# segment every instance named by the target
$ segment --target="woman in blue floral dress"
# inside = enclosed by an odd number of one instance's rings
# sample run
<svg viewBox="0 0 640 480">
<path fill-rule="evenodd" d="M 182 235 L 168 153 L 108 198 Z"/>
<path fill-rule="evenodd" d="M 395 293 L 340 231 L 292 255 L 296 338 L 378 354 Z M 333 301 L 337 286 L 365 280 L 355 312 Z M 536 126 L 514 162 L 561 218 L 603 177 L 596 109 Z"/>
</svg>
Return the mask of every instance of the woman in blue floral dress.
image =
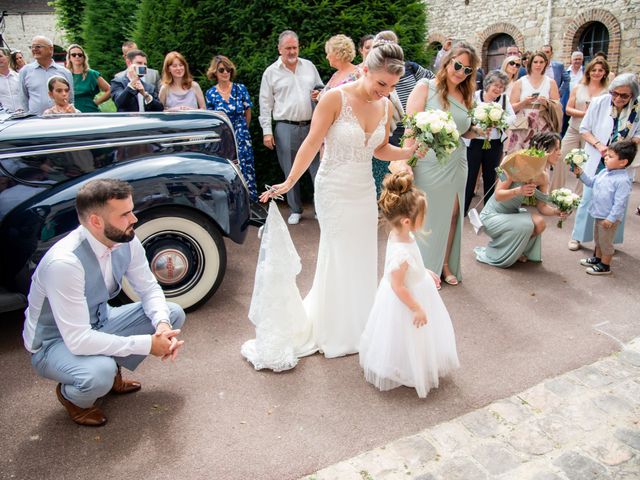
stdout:
<svg viewBox="0 0 640 480">
<path fill-rule="evenodd" d="M 233 82 L 236 70 L 235 65 L 225 56 L 217 55 L 212 60 L 206 76 L 211 80 L 216 81 L 216 85 L 207 90 L 205 97 L 206 108 L 210 110 L 222 111 L 227 115 L 233 125 L 237 141 L 240 168 L 249 188 L 251 199 L 257 200 L 257 192 L 254 163 L 254 157 L 250 134 L 248 127 L 251 119 L 251 113 L 252 103 L 247 88 L 242 84 Z"/>
</svg>

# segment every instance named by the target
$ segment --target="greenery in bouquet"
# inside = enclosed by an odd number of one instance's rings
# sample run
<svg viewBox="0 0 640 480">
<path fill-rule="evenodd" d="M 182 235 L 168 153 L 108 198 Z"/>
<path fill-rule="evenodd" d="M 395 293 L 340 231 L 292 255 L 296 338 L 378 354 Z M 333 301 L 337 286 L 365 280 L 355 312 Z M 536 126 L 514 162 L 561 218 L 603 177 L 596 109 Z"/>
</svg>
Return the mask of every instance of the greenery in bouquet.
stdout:
<svg viewBox="0 0 640 480">
<path fill-rule="evenodd" d="M 549 201 L 562 212 L 569 214 L 579 206 L 581 200 L 580 196 L 574 193 L 569 189 L 565 188 L 561 188 L 552 191 L 549 196 Z M 557 224 L 557 228 L 562 228 L 564 220 L 560 219 Z"/>
<path fill-rule="evenodd" d="M 459 145 L 459 139 L 460 135 L 450 112 L 446 112 L 439 110 L 430 109 L 423 112 L 405 116 L 403 122 L 407 131 L 403 137 L 403 141 L 409 138 L 415 139 L 419 146 L 424 146 L 433 150 L 439 163 L 443 166 L 448 160 L 449 156 Z M 417 164 L 418 157 L 415 153 L 407 163 L 412 167 Z"/>
<path fill-rule="evenodd" d="M 496 128 L 501 132 L 505 131 L 508 127 L 506 120 L 506 113 L 500 104 L 493 102 L 476 104 L 471 114 L 472 122 L 483 130 Z M 485 137 L 482 148 L 485 149 L 490 149 L 490 139 Z"/>
<path fill-rule="evenodd" d="M 570 166 L 570 169 L 573 173 L 575 165 L 583 169 L 586 162 L 587 162 L 588 158 L 586 151 L 582 149 L 575 148 L 568 152 L 564 159 L 565 163 Z"/>
</svg>

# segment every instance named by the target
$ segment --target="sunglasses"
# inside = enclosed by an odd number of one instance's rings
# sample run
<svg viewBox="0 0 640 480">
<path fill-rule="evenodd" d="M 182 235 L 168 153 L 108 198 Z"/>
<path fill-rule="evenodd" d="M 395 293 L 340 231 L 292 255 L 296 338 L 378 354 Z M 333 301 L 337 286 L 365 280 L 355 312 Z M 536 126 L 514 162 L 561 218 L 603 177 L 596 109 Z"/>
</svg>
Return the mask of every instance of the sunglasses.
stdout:
<svg viewBox="0 0 640 480">
<path fill-rule="evenodd" d="M 610 92 L 610 93 L 613 99 L 618 97 L 622 100 L 627 100 L 631 98 L 631 95 L 629 94 L 623 94 L 614 91 Z"/>
<path fill-rule="evenodd" d="M 454 70 L 457 71 L 463 70 L 463 73 L 467 76 L 471 75 L 472 71 L 474 70 L 470 67 L 465 67 L 463 64 L 456 60 L 454 60 Z"/>
<path fill-rule="evenodd" d="M 69 53 L 70 57 L 77 57 L 81 58 L 84 57 L 84 54 L 82 53 Z"/>
<path fill-rule="evenodd" d="M 508 64 L 510 66 L 515 66 L 520 67 L 521 65 L 521 63 L 518 63 L 514 61 L 509 61 Z"/>
<path fill-rule="evenodd" d="M 227 73 L 231 73 L 231 69 L 228 69 L 224 67 L 219 67 L 216 72 L 221 74 L 227 72 Z"/>
</svg>

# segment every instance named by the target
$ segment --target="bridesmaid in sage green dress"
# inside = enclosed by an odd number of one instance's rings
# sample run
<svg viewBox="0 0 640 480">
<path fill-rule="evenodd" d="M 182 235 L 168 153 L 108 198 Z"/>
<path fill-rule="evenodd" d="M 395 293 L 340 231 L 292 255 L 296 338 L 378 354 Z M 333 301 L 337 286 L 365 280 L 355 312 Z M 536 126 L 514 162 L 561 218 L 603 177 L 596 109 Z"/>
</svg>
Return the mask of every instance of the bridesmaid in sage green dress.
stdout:
<svg viewBox="0 0 640 480">
<path fill-rule="evenodd" d="M 444 277 L 445 282 L 456 286 L 461 279 L 460 260 L 460 251 L 462 224 L 459 205 L 464 205 L 465 188 L 468 169 L 465 144 L 460 140 L 458 148 L 452 153 L 444 166 L 439 163 L 433 150 L 428 150 L 425 156 L 419 159 L 413 170 L 416 186 L 426 192 L 430 210 L 422 230 L 424 234 L 418 236 L 418 243 L 426 268 Z M 476 71 L 479 60 L 474 48 L 465 42 L 458 42 L 442 60 L 440 69 L 434 80 L 424 80 L 418 83 L 410 95 L 407 105 L 407 114 L 412 114 L 429 109 L 437 109 L 451 112 L 459 133 L 467 139 L 483 133 L 476 127 L 471 127 L 469 111 L 472 107 L 475 89 Z"/>
<path fill-rule="evenodd" d="M 474 250 L 478 261 L 502 268 L 508 268 L 517 261 L 524 262 L 529 261 L 541 262 L 541 234 L 547 225 L 541 215 L 558 215 L 564 218 L 566 214 L 560 214 L 558 209 L 546 203 L 549 184 L 549 174 L 545 171 L 533 183 L 525 184 L 512 181 L 506 173 L 502 174 L 496 186 L 495 191 L 480 214 L 480 218 L 485 228 L 485 232 L 491 239 L 487 247 L 476 247 Z M 547 152 L 547 165 L 555 166 L 560 156 L 560 136 L 554 132 L 537 133 L 531 140 L 531 146 Z M 533 195 L 537 198 L 536 207 L 539 213 L 532 213 L 521 207 L 524 197 Z"/>
</svg>

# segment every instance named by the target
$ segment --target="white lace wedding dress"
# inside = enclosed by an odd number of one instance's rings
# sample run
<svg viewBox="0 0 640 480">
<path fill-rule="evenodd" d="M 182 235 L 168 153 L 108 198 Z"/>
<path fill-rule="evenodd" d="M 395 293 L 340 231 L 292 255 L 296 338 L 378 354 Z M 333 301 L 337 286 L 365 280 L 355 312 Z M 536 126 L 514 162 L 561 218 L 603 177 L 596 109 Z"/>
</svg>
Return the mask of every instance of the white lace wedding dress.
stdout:
<svg viewBox="0 0 640 480">
<path fill-rule="evenodd" d="M 320 239 L 316 271 L 312 288 L 303 303 L 294 278 L 301 270 L 300 260 L 283 219 L 273 201 L 270 205 L 261 244 L 249 317 L 256 326 L 256 338 L 243 343 L 241 353 L 258 369 L 267 368 L 278 372 L 295 367 L 299 357 L 321 350 L 326 357 L 335 357 L 358 352 L 359 341 L 374 301 L 377 285 L 377 212 L 375 187 L 372 172 L 372 152 L 384 140 L 388 103 L 385 99 L 384 115 L 370 136 L 366 134 L 352 111 L 346 94 L 341 89 L 342 105 L 340 114 L 326 135 L 323 156 L 315 181 L 315 204 L 320 226 Z"/>
<path fill-rule="evenodd" d="M 377 215 L 376 194 L 372 171 L 373 150 L 384 140 L 388 101 L 384 99 L 384 113 L 374 131 L 367 135 L 352 110 L 347 93 L 340 89 L 342 100 L 341 112 L 326 135 L 322 160 L 315 181 L 315 205 L 320 227 L 320 238 L 316 270 L 312 288 L 304 302 L 306 312 L 313 325 L 315 342 L 324 355 L 329 358 L 358 352 L 359 341 L 373 303 L 377 286 Z"/>
</svg>

